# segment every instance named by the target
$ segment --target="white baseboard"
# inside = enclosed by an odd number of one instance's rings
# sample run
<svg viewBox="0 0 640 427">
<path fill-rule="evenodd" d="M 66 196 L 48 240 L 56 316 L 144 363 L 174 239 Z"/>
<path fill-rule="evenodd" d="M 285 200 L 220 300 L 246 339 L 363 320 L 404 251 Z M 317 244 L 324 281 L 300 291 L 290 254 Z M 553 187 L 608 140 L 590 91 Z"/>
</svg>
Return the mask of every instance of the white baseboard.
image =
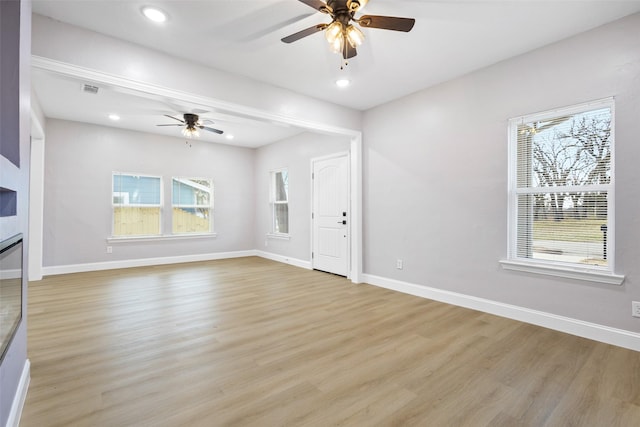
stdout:
<svg viewBox="0 0 640 427">
<path fill-rule="evenodd" d="M 193 262 L 235 258 L 253 256 L 257 256 L 257 251 L 253 250 L 244 251 L 226 252 L 178 256 L 137 259 L 79 264 L 43 267 L 43 276 L 85 272 L 148 266 Z"/>
<path fill-rule="evenodd" d="M 42 267 L 43 276 L 96 271 L 149 266 L 205 261 L 243 257 L 256 256 L 288 264 L 307 269 L 311 269 L 311 262 L 267 252 L 255 250 L 242 251 L 215 253 L 192 255 L 150 258 L 90 263 Z"/>
<path fill-rule="evenodd" d="M 8 419 L 7 420 L 6 427 L 18 427 L 22 413 L 27 394 L 30 381 L 30 363 L 29 359 L 26 359 L 15 396 L 14 397 Z"/>
<path fill-rule="evenodd" d="M 625 330 L 619 329 L 544 312 L 453 292 L 367 274 L 362 274 L 362 281 L 372 285 L 446 303 L 476 310 L 536 325 L 636 351 L 640 351 L 640 334 Z"/>
<path fill-rule="evenodd" d="M 267 259 L 299 267 L 307 269 L 312 269 L 311 262 L 276 254 L 263 251 L 257 250 L 255 254 L 257 256 Z"/>
</svg>

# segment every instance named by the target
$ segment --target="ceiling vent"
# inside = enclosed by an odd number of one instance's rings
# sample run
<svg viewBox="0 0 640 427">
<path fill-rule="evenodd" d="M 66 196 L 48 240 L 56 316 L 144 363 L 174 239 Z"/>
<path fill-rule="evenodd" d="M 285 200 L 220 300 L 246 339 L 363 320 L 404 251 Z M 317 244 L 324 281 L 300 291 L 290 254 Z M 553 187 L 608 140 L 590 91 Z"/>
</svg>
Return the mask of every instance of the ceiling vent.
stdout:
<svg viewBox="0 0 640 427">
<path fill-rule="evenodd" d="M 93 94 L 98 94 L 99 88 L 99 87 L 93 85 L 87 84 L 83 84 L 83 86 L 82 91 L 86 93 Z"/>
</svg>

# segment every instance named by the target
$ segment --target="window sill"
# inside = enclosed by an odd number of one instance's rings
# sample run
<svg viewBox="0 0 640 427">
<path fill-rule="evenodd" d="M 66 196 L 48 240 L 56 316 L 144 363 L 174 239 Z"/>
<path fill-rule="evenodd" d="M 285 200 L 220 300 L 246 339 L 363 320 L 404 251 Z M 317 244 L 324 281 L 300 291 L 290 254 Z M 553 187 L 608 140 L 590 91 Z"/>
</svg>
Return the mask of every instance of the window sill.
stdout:
<svg viewBox="0 0 640 427">
<path fill-rule="evenodd" d="M 270 239 L 281 240 L 290 240 L 291 237 L 290 234 L 271 233 L 267 233 L 266 236 L 266 237 Z"/>
<path fill-rule="evenodd" d="M 605 272 L 601 272 L 592 270 L 559 266 L 529 262 L 510 260 L 500 260 L 503 269 L 552 276 L 601 283 L 620 286 L 623 282 L 626 276 Z"/>
<path fill-rule="evenodd" d="M 165 235 L 153 236 L 119 237 L 110 237 L 106 239 L 108 244 L 119 243 L 148 242 L 161 241 L 186 240 L 197 239 L 216 238 L 218 233 L 202 233 L 200 234 L 187 234 Z"/>
</svg>

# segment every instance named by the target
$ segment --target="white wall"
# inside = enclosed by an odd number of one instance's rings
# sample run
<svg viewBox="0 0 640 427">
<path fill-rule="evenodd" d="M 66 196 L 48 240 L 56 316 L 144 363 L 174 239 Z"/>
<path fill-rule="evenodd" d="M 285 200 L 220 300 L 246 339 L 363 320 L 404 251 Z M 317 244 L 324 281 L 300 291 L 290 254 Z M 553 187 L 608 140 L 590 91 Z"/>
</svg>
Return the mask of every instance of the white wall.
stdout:
<svg viewBox="0 0 640 427">
<path fill-rule="evenodd" d="M 311 204 L 311 159 L 338 152 L 349 152 L 350 140 L 346 137 L 331 136 L 312 133 L 304 133 L 297 136 L 256 149 L 255 172 L 256 204 L 255 237 L 254 247 L 262 251 L 289 258 L 310 262 Z M 289 174 L 289 216 L 290 240 L 267 238 L 266 234 L 270 232 L 271 218 L 269 199 L 269 171 L 287 167 Z"/>
<path fill-rule="evenodd" d="M 364 273 L 460 293 L 636 332 L 640 332 L 640 319 L 630 317 L 631 300 L 640 300 L 640 190 L 638 183 L 640 116 L 640 13 L 616 22 L 367 111 L 364 118 L 364 190 Z M 615 95 L 616 111 L 616 273 L 627 275 L 622 287 L 559 279 L 502 270 L 497 261 L 507 256 L 507 122 L 509 118 Z M 404 259 L 404 270 L 396 270 L 395 265 L 397 258 Z"/>
<path fill-rule="evenodd" d="M 253 150 L 193 140 L 190 148 L 183 138 L 174 138 L 62 120 L 48 119 L 46 125 L 44 211 L 44 244 L 43 265 L 47 267 L 164 257 L 218 253 L 253 249 L 254 193 Z M 106 254 L 107 239 L 112 231 L 111 196 L 113 171 L 163 176 L 164 197 L 170 201 L 170 179 L 175 176 L 212 177 L 214 184 L 214 230 L 218 233 L 216 238 L 111 244 L 114 253 Z M 170 229 L 169 215 L 164 215 L 165 225 Z"/>
</svg>

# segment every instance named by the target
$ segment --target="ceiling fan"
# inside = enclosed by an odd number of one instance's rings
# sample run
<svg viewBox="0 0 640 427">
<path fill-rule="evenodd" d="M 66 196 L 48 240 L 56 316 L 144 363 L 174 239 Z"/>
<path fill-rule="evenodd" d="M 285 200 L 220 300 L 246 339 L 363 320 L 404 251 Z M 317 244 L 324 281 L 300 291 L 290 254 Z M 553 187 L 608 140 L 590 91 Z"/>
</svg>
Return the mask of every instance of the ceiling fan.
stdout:
<svg viewBox="0 0 640 427">
<path fill-rule="evenodd" d="M 181 123 L 161 124 L 156 125 L 159 126 L 183 126 L 182 132 L 184 136 L 191 138 L 192 137 L 198 137 L 199 135 L 198 129 L 204 130 L 218 134 L 223 134 L 223 131 L 221 130 L 206 126 L 202 122 L 197 114 L 185 113 L 183 116 L 183 120 L 169 115 L 164 115 L 167 117 L 178 121 Z"/>
<path fill-rule="evenodd" d="M 362 44 L 365 35 L 351 22 L 355 23 L 364 28 L 373 28 L 409 32 L 415 24 L 416 19 L 373 15 L 366 15 L 356 18 L 355 14 L 367 4 L 368 0 L 328 0 L 326 3 L 320 0 L 298 0 L 301 2 L 323 13 L 330 15 L 332 21 L 328 24 L 318 24 L 281 39 L 285 43 L 291 43 L 305 37 L 324 30 L 326 38 L 334 52 L 342 54 L 345 60 L 357 56 L 356 47 Z"/>
</svg>

